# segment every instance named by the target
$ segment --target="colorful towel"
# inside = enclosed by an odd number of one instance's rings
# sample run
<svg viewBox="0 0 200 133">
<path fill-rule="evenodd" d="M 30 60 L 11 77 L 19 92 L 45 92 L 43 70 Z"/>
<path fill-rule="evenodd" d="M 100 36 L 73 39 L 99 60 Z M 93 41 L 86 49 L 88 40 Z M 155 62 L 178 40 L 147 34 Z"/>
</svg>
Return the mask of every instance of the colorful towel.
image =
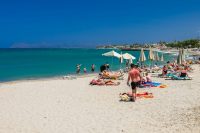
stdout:
<svg viewBox="0 0 200 133">
<path fill-rule="evenodd" d="M 121 101 L 125 101 L 126 102 L 131 101 L 132 97 L 132 92 L 127 92 L 129 93 L 121 93 L 123 94 L 120 93 L 119 97 L 120 95 L 120 98 Z M 137 93 L 136 96 L 138 98 L 154 98 L 153 93 L 145 92 L 139 92 L 141 93 Z"/>
<path fill-rule="evenodd" d="M 157 87 L 161 85 L 161 83 L 155 82 L 144 82 L 146 83 L 142 84 L 144 86 Z"/>
</svg>

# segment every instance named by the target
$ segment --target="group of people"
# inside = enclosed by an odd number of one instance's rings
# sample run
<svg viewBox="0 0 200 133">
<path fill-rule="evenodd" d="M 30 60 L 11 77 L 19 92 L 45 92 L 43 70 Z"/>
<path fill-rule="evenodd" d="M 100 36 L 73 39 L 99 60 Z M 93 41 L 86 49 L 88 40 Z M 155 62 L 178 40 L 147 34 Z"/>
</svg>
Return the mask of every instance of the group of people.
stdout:
<svg viewBox="0 0 200 133">
<path fill-rule="evenodd" d="M 119 85 L 120 83 L 121 82 L 116 82 L 112 80 L 118 80 L 123 79 L 123 73 L 121 72 L 111 72 L 109 68 L 110 68 L 109 65 L 110 64 L 104 64 L 100 66 L 100 72 L 98 78 L 99 79 L 93 79 L 90 83 L 90 85 Z"/>
<path fill-rule="evenodd" d="M 193 69 L 191 68 L 189 63 L 187 62 L 181 63 L 183 64 L 178 64 L 174 61 L 175 62 L 170 63 L 172 62 L 167 62 L 167 65 L 164 65 L 162 69 L 162 77 L 168 77 L 166 76 L 174 74 L 172 75 L 182 78 L 189 77 L 188 72 L 188 71 L 192 71 Z"/>
<path fill-rule="evenodd" d="M 137 87 L 148 86 L 155 87 L 155 85 L 159 85 L 162 83 L 153 82 L 151 77 L 148 73 L 153 71 L 149 71 L 150 68 L 143 66 L 139 67 L 138 64 L 130 64 L 128 71 L 128 74 L 127 85 L 132 87 L 132 92 L 130 96 L 132 101 L 135 101 L 137 94 L 136 96 Z M 111 72 L 110 69 L 109 64 L 102 64 L 100 68 L 100 72 L 99 76 L 97 80 L 93 79 L 90 83 L 92 85 L 119 85 L 120 83 L 121 82 L 112 81 L 115 80 L 119 80 L 123 79 L 124 75 L 124 74 L 122 71 L 118 72 Z M 151 68 L 151 70 L 154 69 L 162 72 L 161 76 L 167 76 L 167 74 L 172 73 L 177 75 L 177 73 L 179 77 L 189 77 L 188 72 L 188 71 L 192 71 L 192 69 L 188 63 L 186 62 L 180 65 L 175 62 L 172 62 L 172 63 L 168 61 L 166 65 L 163 66 L 163 68 L 161 68 L 156 65 L 152 68 Z M 176 78 L 175 76 L 172 77 Z"/>
<path fill-rule="evenodd" d="M 76 67 L 76 72 L 78 75 L 81 71 L 81 68 L 82 64 L 77 64 Z M 95 70 L 95 65 L 93 63 L 91 66 L 91 72 L 94 72 Z M 85 66 L 83 69 L 84 74 L 85 73 L 87 73 L 87 68 Z"/>
</svg>

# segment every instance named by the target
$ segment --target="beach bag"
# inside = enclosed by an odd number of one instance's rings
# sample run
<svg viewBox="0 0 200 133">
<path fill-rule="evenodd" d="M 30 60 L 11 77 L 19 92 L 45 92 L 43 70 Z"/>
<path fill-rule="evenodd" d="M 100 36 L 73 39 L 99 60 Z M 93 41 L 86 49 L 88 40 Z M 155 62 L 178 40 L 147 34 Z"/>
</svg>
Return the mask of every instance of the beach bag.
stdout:
<svg viewBox="0 0 200 133">
<path fill-rule="evenodd" d="M 120 94 L 120 101 L 124 101 L 127 102 L 131 100 L 131 98 L 127 95 L 129 94 Z"/>
</svg>

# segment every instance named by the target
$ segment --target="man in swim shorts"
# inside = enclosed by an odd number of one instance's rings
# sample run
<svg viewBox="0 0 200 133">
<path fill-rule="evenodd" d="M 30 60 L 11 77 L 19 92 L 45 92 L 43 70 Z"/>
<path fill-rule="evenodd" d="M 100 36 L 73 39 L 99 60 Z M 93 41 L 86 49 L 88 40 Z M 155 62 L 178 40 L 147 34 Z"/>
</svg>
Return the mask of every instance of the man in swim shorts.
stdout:
<svg viewBox="0 0 200 133">
<path fill-rule="evenodd" d="M 136 99 L 136 89 L 139 85 L 142 79 L 141 75 L 140 74 L 140 73 L 136 67 L 136 65 L 132 64 L 131 65 L 131 70 L 129 72 L 128 76 L 127 85 L 129 85 L 130 87 L 129 81 L 131 80 L 132 93 L 132 97 L 133 99 L 131 100 L 135 101 Z"/>
</svg>

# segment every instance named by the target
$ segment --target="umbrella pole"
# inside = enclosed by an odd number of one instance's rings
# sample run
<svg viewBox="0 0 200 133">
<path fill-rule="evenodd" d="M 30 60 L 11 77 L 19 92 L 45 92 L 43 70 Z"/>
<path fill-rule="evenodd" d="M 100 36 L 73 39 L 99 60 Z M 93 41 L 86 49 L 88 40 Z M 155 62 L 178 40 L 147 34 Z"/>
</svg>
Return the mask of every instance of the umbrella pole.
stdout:
<svg viewBox="0 0 200 133">
<path fill-rule="evenodd" d="M 113 66 L 113 56 L 112 58 L 112 68 Z"/>
<path fill-rule="evenodd" d="M 150 69 L 152 69 L 152 60 L 150 60 Z"/>
</svg>

